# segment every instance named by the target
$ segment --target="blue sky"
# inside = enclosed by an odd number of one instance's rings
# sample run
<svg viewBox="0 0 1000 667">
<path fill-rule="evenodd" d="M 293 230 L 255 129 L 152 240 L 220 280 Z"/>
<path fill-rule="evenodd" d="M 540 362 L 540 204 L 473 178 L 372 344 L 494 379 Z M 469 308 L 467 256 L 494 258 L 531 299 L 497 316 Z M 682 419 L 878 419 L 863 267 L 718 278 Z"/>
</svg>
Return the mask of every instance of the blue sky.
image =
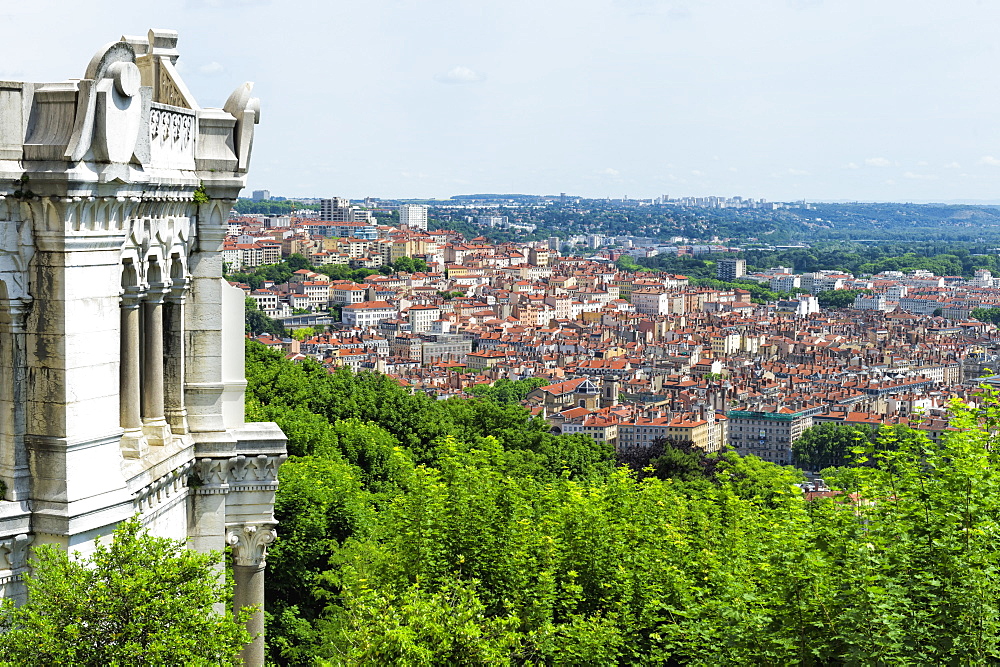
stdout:
<svg viewBox="0 0 1000 667">
<path fill-rule="evenodd" d="M 437 197 L 476 192 L 569 193 L 587 196 L 740 195 L 772 199 L 928 201 L 1000 199 L 1000 2 L 968 0 L 544 0 L 367 0 L 363 2 L 273 2 L 249 0 L 189 0 L 168 4 L 37 0 L 0 5 L 5 38 L 0 47 L 0 78 L 39 81 L 81 77 L 91 56 L 103 43 L 156 26 L 180 31 L 181 73 L 203 106 L 219 106 L 240 82 L 253 80 L 264 107 L 254 150 L 249 186 L 288 196 Z"/>
</svg>

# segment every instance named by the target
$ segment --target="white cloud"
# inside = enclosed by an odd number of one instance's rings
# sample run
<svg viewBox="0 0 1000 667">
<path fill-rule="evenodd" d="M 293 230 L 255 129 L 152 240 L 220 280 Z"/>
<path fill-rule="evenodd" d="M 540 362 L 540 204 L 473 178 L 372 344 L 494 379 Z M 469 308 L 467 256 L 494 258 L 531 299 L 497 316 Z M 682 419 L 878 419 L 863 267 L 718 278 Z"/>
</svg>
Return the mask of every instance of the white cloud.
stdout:
<svg viewBox="0 0 1000 667">
<path fill-rule="evenodd" d="M 845 164 L 845 168 L 850 169 L 859 169 L 860 167 L 857 163 L 853 162 L 851 162 L 846 165 Z"/>
<path fill-rule="evenodd" d="M 891 186 L 896 185 L 896 181 L 892 179 L 891 179 L 884 181 L 885 186 L 886 185 L 890 185 Z"/>
<path fill-rule="evenodd" d="M 1000 166 L 1000 160 L 992 156 L 983 156 L 977 163 L 981 165 L 994 166 Z"/>
<path fill-rule="evenodd" d="M 887 167 L 892 165 L 891 161 L 883 157 L 873 157 L 865 160 L 865 164 L 868 166 L 879 167 Z"/>
<path fill-rule="evenodd" d="M 218 74 L 224 70 L 224 66 L 216 61 L 207 64 L 199 67 L 199 72 L 203 74 L 209 75 Z"/>
<path fill-rule="evenodd" d="M 435 75 L 434 79 L 440 83 L 453 84 L 464 84 L 480 82 L 486 79 L 485 75 L 465 66 L 455 66 L 446 73 Z"/>
<path fill-rule="evenodd" d="M 929 165 L 930 164 L 926 161 L 918 161 L 916 164 L 916 166 L 920 167 L 924 167 Z"/>
<path fill-rule="evenodd" d="M 809 175 L 809 172 L 804 170 L 799 169 L 790 168 L 785 172 L 789 175 L 796 176 Z"/>
<path fill-rule="evenodd" d="M 704 172 L 703 172 L 699 170 L 693 170 L 692 169 L 691 174 L 695 176 L 704 176 Z"/>
<path fill-rule="evenodd" d="M 617 170 L 609 167 L 602 170 L 595 172 L 600 175 L 604 175 L 612 177 L 618 177 L 621 173 Z"/>
<path fill-rule="evenodd" d="M 904 178 L 915 180 L 937 180 L 939 176 L 928 174 L 921 174 L 908 171 L 903 174 Z"/>
<path fill-rule="evenodd" d="M 958 162 L 954 161 L 944 165 L 944 168 L 949 169 L 956 169 L 961 168 L 961 166 Z"/>
<path fill-rule="evenodd" d="M 729 167 L 727 170 L 734 173 L 738 172 L 738 169 L 735 167 Z"/>
</svg>

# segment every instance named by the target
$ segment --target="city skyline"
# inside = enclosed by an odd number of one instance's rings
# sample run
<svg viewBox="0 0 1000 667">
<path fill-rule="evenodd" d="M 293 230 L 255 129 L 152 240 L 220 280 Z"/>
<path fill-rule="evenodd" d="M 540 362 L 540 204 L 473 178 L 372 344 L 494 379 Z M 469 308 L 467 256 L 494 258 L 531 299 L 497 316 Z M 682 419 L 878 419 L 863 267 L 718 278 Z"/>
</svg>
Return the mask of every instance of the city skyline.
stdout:
<svg viewBox="0 0 1000 667">
<path fill-rule="evenodd" d="M 473 7 L 455 2 L 380 1 L 357 6 L 297 3 L 294 15 L 278 3 L 249 0 L 189 0 L 165 18 L 157 8 L 45 1 L 3 7 L 0 14 L 9 27 L 0 80 L 60 80 L 84 75 L 61 64 L 91 57 L 79 32 L 111 41 L 120 36 L 99 23 L 112 8 L 121 33 L 144 34 L 149 25 L 181 31 L 183 58 L 177 63 L 196 97 L 213 106 L 222 103 L 217 94 L 252 79 L 264 105 L 249 190 L 266 188 L 281 196 L 444 198 L 461 193 L 571 194 L 595 198 L 734 195 L 780 201 L 994 201 L 1000 178 L 1000 77 L 993 66 L 1000 52 L 990 28 L 1000 19 L 1000 8 L 969 0 L 955 3 L 774 0 L 747 6 L 721 1 L 616 0 L 605 2 L 499 3 Z M 33 28 L 46 19 L 45 33 Z"/>
</svg>

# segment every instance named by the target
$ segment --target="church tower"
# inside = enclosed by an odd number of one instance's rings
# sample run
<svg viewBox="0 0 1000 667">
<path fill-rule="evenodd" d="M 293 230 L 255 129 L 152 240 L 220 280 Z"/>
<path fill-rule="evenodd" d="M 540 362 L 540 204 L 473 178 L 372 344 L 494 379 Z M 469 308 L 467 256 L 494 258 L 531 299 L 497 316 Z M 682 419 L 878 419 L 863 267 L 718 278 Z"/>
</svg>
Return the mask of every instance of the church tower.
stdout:
<svg viewBox="0 0 1000 667">
<path fill-rule="evenodd" d="M 260 104 L 246 83 L 231 94 L 221 108 L 202 108 L 177 73 L 177 32 L 151 29 L 146 37 L 124 37 L 99 49 L 81 78 L 52 83 L 0 82 L 0 477 L 5 491 L 0 506 L 0 594 L 11 598 L 24 595 L 21 579 L 31 545 L 53 543 L 85 553 L 124 518 L 137 514 L 153 534 L 184 539 L 197 550 L 233 549 L 237 605 L 262 604 L 265 549 L 276 538 L 273 505 L 278 469 L 285 457 L 285 438 L 275 424 L 244 422 L 243 294 L 222 280 L 221 246 L 231 208 L 245 182 Z M 263 664 L 262 619 L 258 613 L 250 629 L 262 636 L 243 653 L 248 664 Z"/>
</svg>

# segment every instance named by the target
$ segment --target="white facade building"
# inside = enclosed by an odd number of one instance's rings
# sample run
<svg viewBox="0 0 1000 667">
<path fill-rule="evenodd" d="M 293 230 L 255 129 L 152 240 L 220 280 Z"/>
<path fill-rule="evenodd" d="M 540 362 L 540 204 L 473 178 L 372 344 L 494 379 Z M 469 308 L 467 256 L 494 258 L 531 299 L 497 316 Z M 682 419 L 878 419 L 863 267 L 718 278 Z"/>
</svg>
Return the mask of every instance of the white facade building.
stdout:
<svg viewBox="0 0 1000 667">
<path fill-rule="evenodd" d="M 48 543 L 87 554 L 97 537 L 111 533 L 119 522 L 136 514 L 153 534 L 184 540 L 198 551 L 232 549 L 236 607 L 262 604 L 266 547 L 276 538 L 273 505 L 278 469 L 285 457 L 285 435 L 272 423 L 247 424 L 244 420 L 243 293 L 222 280 L 222 244 L 230 211 L 245 183 L 259 106 L 248 83 L 237 88 L 220 109 L 202 107 L 194 100 L 175 67 L 177 32 L 153 29 L 145 37 L 126 37 L 100 49 L 84 70 L 67 72 L 78 77 L 55 83 L 0 82 L 0 201 L 0 315 L 0 478 L 5 488 L 0 507 L 0 595 L 18 598 L 24 595 L 23 578 L 31 546 Z M 246 665 L 263 665 L 263 617 L 256 612 L 248 627 L 258 638 L 242 653 Z"/>
<path fill-rule="evenodd" d="M 398 310 L 385 301 L 368 301 L 344 306 L 342 310 L 341 321 L 352 327 L 365 328 L 376 327 L 380 322 L 398 317 Z"/>
<path fill-rule="evenodd" d="M 398 207 L 400 225 L 413 229 L 427 230 L 428 222 L 428 207 L 423 205 L 405 204 Z"/>
</svg>

